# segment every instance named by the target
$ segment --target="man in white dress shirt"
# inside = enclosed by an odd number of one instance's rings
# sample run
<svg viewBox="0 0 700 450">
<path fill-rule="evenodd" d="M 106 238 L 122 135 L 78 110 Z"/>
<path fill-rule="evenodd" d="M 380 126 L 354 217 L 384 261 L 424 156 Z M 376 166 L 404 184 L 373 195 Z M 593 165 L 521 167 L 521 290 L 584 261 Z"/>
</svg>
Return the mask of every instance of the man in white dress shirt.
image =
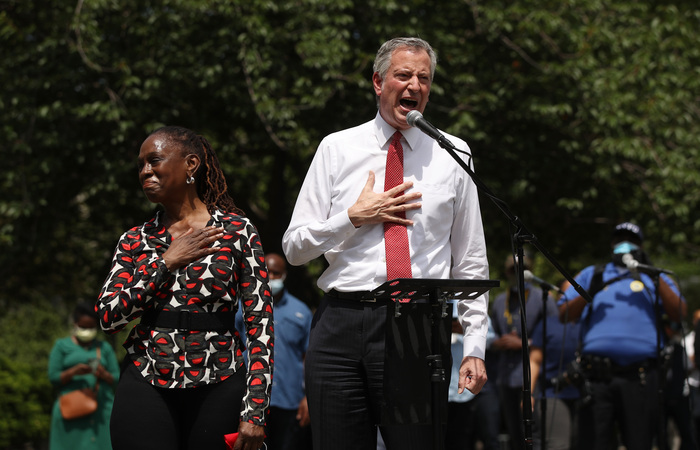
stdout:
<svg viewBox="0 0 700 450">
<path fill-rule="evenodd" d="M 488 279 L 488 265 L 477 189 L 470 177 L 433 139 L 407 124 L 406 115 L 411 110 L 423 111 L 427 104 L 436 64 L 436 55 L 428 43 L 418 38 L 396 38 L 384 43 L 377 53 L 372 80 L 380 109 L 374 119 L 364 124 L 329 135 L 320 144 L 301 189 L 289 227 L 283 238 L 284 253 L 291 264 L 302 265 L 324 254 L 329 266 L 318 280 L 318 286 L 326 293 L 314 317 L 306 362 L 306 384 L 315 450 L 376 449 L 376 431 L 378 424 L 388 449 L 431 449 L 431 428 L 426 426 L 384 426 L 380 416 L 384 398 L 383 390 L 387 302 L 373 301 L 370 291 L 387 281 L 387 255 L 384 228 L 387 222 L 405 227 L 410 275 L 401 277 L 450 279 Z M 474 299 L 460 301 L 458 308 L 460 322 L 464 329 L 464 356 L 460 368 L 459 389 L 478 393 L 487 379 L 483 360 L 486 344 L 488 299 L 486 294 Z M 397 146 L 403 153 L 403 182 L 385 191 L 387 156 Z M 468 145 L 460 139 L 446 135 L 457 148 L 468 152 Z"/>
</svg>

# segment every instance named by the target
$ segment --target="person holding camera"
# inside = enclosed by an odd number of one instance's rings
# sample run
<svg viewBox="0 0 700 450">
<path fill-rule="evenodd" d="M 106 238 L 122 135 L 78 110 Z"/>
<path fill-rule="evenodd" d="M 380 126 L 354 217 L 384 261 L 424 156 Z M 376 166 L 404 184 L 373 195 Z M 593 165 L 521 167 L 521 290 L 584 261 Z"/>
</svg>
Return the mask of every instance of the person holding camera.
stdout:
<svg viewBox="0 0 700 450">
<path fill-rule="evenodd" d="M 521 321 L 521 306 L 516 273 L 518 268 L 512 254 L 505 259 L 505 274 L 508 286 L 506 291 L 496 296 L 492 306 L 490 315 L 496 337 L 490 348 L 498 358 L 495 382 L 504 424 L 510 440 L 509 449 L 514 450 L 524 448 L 525 442 L 524 423 L 521 405 L 523 401 L 523 325 Z M 526 319 L 525 332 L 530 338 L 536 326 L 548 315 L 556 312 L 556 307 L 551 301 L 543 302 L 543 293 L 541 288 L 527 281 L 524 285 L 524 307 Z M 523 268 L 529 270 L 533 268 L 533 259 L 528 253 L 523 256 Z M 551 310 L 548 314 L 547 309 Z"/>
<path fill-rule="evenodd" d="M 114 350 L 107 342 L 96 339 L 98 332 L 98 317 L 93 304 L 79 303 L 72 313 L 73 328 L 70 336 L 58 339 L 55 343 L 49 356 L 48 373 L 49 380 L 58 390 L 59 396 L 52 408 L 50 439 L 50 450 L 111 450 L 109 425 L 114 395 L 114 387 L 119 377 L 119 367 Z M 60 405 L 60 396 L 85 387 L 96 392 L 97 410 L 84 416 L 66 419 Z"/>
<path fill-rule="evenodd" d="M 663 346 L 662 332 L 659 328 L 659 318 L 664 313 L 673 321 L 681 321 L 685 314 L 686 305 L 677 287 L 667 275 L 652 267 L 643 248 L 643 233 L 638 225 L 628 222 L 616 225 L 611 238 L 612 260 L 605 264 L 586 267 L 576 277 L 576 281 L 591 294 L 592 303 L 588 304 L 572 287 L 568 287 L 559 302 L 560 320 L 565 321 L 581 321 L 581 365 L 590 388 L 591 401 L 582 406 L 579 416 L 580 448 L 608 449 L 615 444 L 616 428 L 627 450 L 650 450 L 656 432 L 661 430 L 659 416 L 660 350 Z"/>
<path fill-rule="evenodd" d="M 549 450 L 578 450 L 577 422 L 581 387 L 577 358 L 580 331 L 578 323 L 560 323 L 556 308 L 548 309 L 546 318 L 537 324 L 532 333 L 529 357 L 531 372 L 531 391 L 533 398 L 534 425 L 533 438 L 535 448 L 545 448 Z M 544 434 L 541 420 L 543 401 L 547 401 L 546 408 Z"/>
</svg>

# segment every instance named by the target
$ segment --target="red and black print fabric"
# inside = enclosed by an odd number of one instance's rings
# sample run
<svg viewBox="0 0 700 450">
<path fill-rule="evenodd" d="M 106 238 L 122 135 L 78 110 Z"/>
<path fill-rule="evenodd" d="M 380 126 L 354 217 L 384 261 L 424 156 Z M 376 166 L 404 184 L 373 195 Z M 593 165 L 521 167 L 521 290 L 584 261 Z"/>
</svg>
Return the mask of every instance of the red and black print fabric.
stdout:
<svg viewBox="0 0 700 450">
<path fill-rule="evenodd" d="M 241 419 L 263 426 L 269 405 L 273 360 L 273 314 L 263 250 L 256 228 L 246 217 L 216 211 L 207 225 L 224 226 L 226 234 L 216 243 L 221 250 L 170 273 L 161 258 L 173 239 L 160 222 L 160 212 L 151 220 L 124 233 L 120 239 L 114 254 L 111 269 L 99 296 L 97 308 L 103 330 L 111 334 L 123 329 L 129 322 L 140 317 L 145 311 L 156 308 L 173 311 L 189 311 L 193 313 L 224 312 L 235 313 L 241 300 L 249 355 L 247 390 L 241 412 Z M 222 381 L 244 367 L 242 339 L 235 330 L 225 332 L 185 330 L 155 327 L 137 324 L 128 335 L 124 346 L 144 378 L 154 385 L 163 388 L 189 388 Z"/>
</svg>

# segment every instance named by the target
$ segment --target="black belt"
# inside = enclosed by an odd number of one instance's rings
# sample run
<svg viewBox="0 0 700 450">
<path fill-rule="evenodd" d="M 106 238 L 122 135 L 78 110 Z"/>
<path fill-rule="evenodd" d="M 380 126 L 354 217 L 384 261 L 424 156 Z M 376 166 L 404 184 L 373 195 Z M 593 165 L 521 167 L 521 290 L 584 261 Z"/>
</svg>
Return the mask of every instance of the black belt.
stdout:
<svg viewBox="0 0 700 450">
<path fill-rule="evenodd" d="M 229 311 L 212 313 L 183 310 L 174 311 L 164 310 L 157 311 L 149 310 L 144 313 L 140 322 L 152 328 L 156 327 L 173 328 L 187 331 L 191 330 L 202 331 L 231 331 L 235 329 L 235 313 Z"/>
<path fill-rule="evenodd" d="M 611 370 L 613 375 L 622 376 L 636 376 L 643 372 L 651 370 L 656 369 L 657 365 L 657 361 L 654 359 L 648 359 L 641 362 L 625 366 L 620 366 L 614 363 L 611 366 Z"/>
<path fill-rule="evenodd" d="M 332 289 L 325 294 L 333 298 L 344 300 L 350 300 L 362 302 L 377 302 L 378 300 L 372 293 L 371 291 L 363 291 L 343 292 Z"/>
<path fill-rule="evenodd" d="M 612 362 L 610 358 L 593 355 L 582 355 L 581 366 L 585 372 L 587 377 L 593 380 L 608 380 L 613 376 L 623 378 L 635 378 L 639 377 L 646 372 L 656 369 L 658 365 L 656 359 L 647 359 L 633 364 L 622 366 Z"/>
</svg>

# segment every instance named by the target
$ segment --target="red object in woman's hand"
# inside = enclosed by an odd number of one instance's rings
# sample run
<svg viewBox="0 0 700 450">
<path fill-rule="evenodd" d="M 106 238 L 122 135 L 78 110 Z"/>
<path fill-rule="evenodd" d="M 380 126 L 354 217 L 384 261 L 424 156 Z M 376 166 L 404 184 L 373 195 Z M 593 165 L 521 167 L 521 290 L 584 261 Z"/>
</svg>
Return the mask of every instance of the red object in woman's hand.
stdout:
<svg viewBox="0 0 700 450">
<path fill-rule="evenodd" d="M 233 450 L 234 444 L 236 441 L 238 437 L 238 433 L 233 433 L 231 434 L 226 434 L 224 437 L 227 450 Z"/>
</svg>

